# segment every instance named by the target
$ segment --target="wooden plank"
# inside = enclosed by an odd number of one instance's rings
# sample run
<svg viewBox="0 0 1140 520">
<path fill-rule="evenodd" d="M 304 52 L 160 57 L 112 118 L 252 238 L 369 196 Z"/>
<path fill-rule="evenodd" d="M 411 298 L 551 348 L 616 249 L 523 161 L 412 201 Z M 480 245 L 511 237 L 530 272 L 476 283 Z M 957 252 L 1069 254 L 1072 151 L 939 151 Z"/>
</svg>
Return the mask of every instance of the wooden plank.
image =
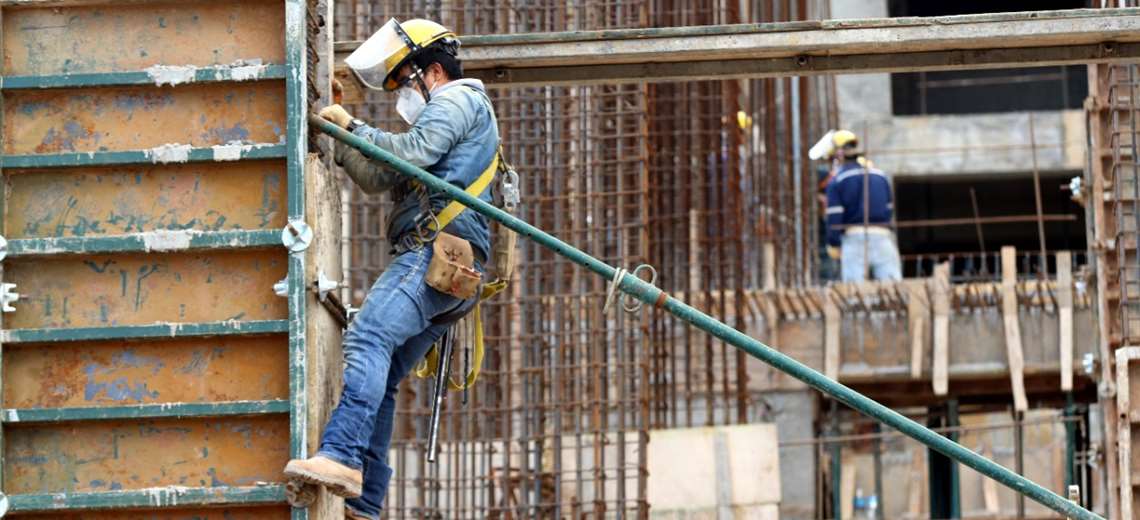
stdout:
<svg viewBox="0 0 1140 520">
<path fill-rule="evenodd" d="M 307 434 L 308 442 L 306 448 L 310 454 L 318 452 L 322 432 L 337 403 L 343 383 L 342 329 L 337 321 L 316 299 L 309 297 L 306 324 L 306 358 L 308 377 L 306 387 L 308 406 Z M 314 228 L 321 230 L 306 251 L 306 280 L 317 280 L 319 272 L 332 279 L 339 279 L 341 271 L 341 251 L 339 240 L 341 236 L 340 187 L 337 176 L 329 173 L 316 154 L 309 154 L 306 163 L 306 215 Z M 344 509 L 341 500 L 322 489 L 317 500 L 309 510 L 310 518 L 338 519 Z"/>
<path fill-rule="evenodd" d="M 286 341 L 282 335 L 246 337 L 185 338 L 144 341 L 81 341 L 69 346 L 27 345 L 5 345 L 3 364 L 3 408 L 42 408 L 125 405 L 151 403 L 237 401 L 285 399 L 288 395 Z"/>
<path fill-rule="evenodd" d="M 821 290 L 824 310 L 825 332 L 824 357 L 824 374 L 834 380 L 838 380 L 841 361 L 840 342 L 841 316 L 839 309 L 830 295 L 830 289 L 825 288 Z"/>
<path fill-rule="evenodd" d="M 776 289 L 776 260 L 774 243 L 766 241 L 763 245 L 763 266 L 764 272 L 762 290 L 770 291 Z"/>
<path fill-rule="evenodd" d="M 986 514 L 990 516 L 998 516 L 1001 511 L 997 483 L 994 479 L 981 477 L 983 496 L 983 502 Z M 984 449 L 984 454 L 989 460 L 994 460 L 993 449 L 988 442 Z"/>
<path fill-rule="evenodd" d="M 1070 252 L 1065 251 L 1056 253 L 1057 286 L 1056 290 L 1058 309 L 1059 333 L 1059 353 L 1061 384 L 1061 390 L 1067 392 L 1073 390 L 1073 359 L 1074 355 L 1073 310 L 1072 259 Z"/>
<path fill-rule="evenodd" d="M 853 512 L 854 505 L 853 500 L 855 495 L 856 485 L 857 467 L 854 460 L 849 457 L 843 457 L 842 467 L 840 474 L 840 498 L 842 506 L 842 513 L 841 518 L 846 519 L 854 519 Z"/>
<path fill-rule="evenodd" d="M 1133 365 L 1140 360 L 1140 347 L 1123 347 L 1115 350 L 1116 372 L 1116 400 L 1117 410 L 1121 411 L 1122 416 L 1118 422 L 1117 439 L 1117 456 L 1119 471 L 1119 501 L 1122 518 L 1133 518 L 1133 499 L 1135 480 L 1132 450 L 1132 434 L 1133 424 L 1127 414 L 1131 409 L 1133 389 L 1131 383 L 1131 373 Z"/>
<path fill-rule="evenodd" d="M 179 66 L 190 65 L 199 66 L 228 65 L 237 61 L 258 58 L 265 63 L 284 64 L 284 10 L 278 0 L 246 0 L 241 2 L 147 2 L 143 5 L 124 5 L 120 2 L 97 2 L 102 5 L 78 6 L 61 6 L 59 2 L 35 2 L 40 8 L 7 9 L 3 22 L 4 75 L 40 75 L 135 71 L 158 65 Z"/>
<path fill-rule="evenodd" d="M 934 394 L 939 396 L 948 394 L 949 338 L 950 293 L 950 283 L 949 279 L 950 265 L 947 261 L 935 266 L 933 279 L 929 283 L 934 318 L 933 319 L 932 386 Z"/>
<path fill-rule="evenodd" d="M 32 328 L 97 327 L 201 322 L 284 319 L 288 316 L 286 301 L 273 293 L 273 285 L 286 276 L 286 261 L 284 249 L 97 256 L 79 256 L 15 259 L 5 261 L 5 281 L 18 284 L 20 291 L 32 296 L 18 303 L 15 312 L 6 315 L 6 326 L 12 329 Z"/>
<path fill-rule="evenodd" d="M 169 486 L 216 487 L 281 481 L 281 470 L 288 458 L 289 439 L 288 416 L 279 415 L 210 419 L 172 419 L 113 421 L 56 424 L 6 425 L 7 457 L 5 469 L 5 492 L 9 494 L 36 493 L 76 493 L 142 489 Z"/>
<path fill-rule="evenodd" d="M 931 309 L 926 287 L 929 281 L 917 280 L 906 280 L 905 285 L 907 301 L 908 331 L 911 343 L 910 354 L 910 374 L 913 379 L 918 379 L 922 378 L 923 358 L 928 336 L 926 324 L 929 320 Z"/>
<path fill-rule="evenodd" d="M 135 150 L 160 147 L 173 143 L 195 147 L 225 145 L 235 141 L 250 143 L 275 143 L 285 138 L 286 129 L 282 125 L 285 88 L 279 80 L 228 84 L 191 84 L 158 91 L 155 87 L 132 87 L 21 91 L 6 92 L 4 107 L 4 154 L 32 154 L 66 152 L 93 152 L 105 150 Z M 183 152 L 182 148 L 171 148 L 164 155 L 161 148 L 154 155 L 155 161 L 179 161 Z"/>
<path fill-rule="evenodd" d="M 752 76 L 797 75 L 843 71 L 877 72 L 1013 66 L 1034 63 L 1040 65 L 1112 60 L 1139 52 L 1136 46 L 1139 11 L 1132 9 L 1088 9 L 939 17 L 809 21 L 688 27 L 564 32 L 508 35 L 464 36 L 462 54 L 466 73 L 488 82 L 521 85 L 579 84 L 597 82 L 729 78 Z M 336 47 L 339 62 L 361 42 L 339 42 Z"/>
<path fill-rule="evenodd" d="M 1002 271 L 1002 312 L 1005 336 L 1006 350 L 1015 410 L 1020 413 L 1028 410 L 1028 406 L 1024 383 L 1024 357 L 1020 329 L 1020 323 L 1016 290 L 1017 277 L 1016 264 L 1016 249 L 1011 246 L 1005 246 L 1001 248 Z"/>
</svg>

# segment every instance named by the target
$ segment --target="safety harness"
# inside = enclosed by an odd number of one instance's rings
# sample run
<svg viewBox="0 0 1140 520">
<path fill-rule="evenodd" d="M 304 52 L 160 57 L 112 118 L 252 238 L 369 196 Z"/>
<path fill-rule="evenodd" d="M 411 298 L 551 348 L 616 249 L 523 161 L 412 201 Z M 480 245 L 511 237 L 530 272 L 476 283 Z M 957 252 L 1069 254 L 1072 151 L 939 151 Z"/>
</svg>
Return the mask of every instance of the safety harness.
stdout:
<svg viewBox="0 0 1140 520">
<path fill-rule="evenodd" d="M 492 259 L 496 265 L 496 279 L 482 284 L 470 313 L 455 321 L 470 319 L 474 321 L 472 339 L 474 354 L 469 370 L 460 383 L 448 377 L 448 387 L 454 390 L 465 390 L 471 387 L 478 378 L 485 352 L 484 337 L 481 315 L 481 302 L 502 292 L 509 284 L 510 275 L 513 269 L 513 254 L 495 254 Z M 501 145 L 490 164 L 465 191 L 475 197 L 479 197 L 489 189 L 498 172 L 502 172 L 500 192 L 504 194 L 503 210 L 512 211 L 517 203 L 517 174 L 502 157 Z M 453 201 L 425 222 L 426 233 L 410 233 L 422 246 L 469 208 L 457 201 Z M 434 377 L 439 361 L 439 343 L 433 345 L 424 358 L 412 371 L 419 378 Z M 513 250 L 517 238 L 512 230 L 499 226 L 496 232 L 493 251 L 498 252 L 506 249 Z M 420 215 L 432 215 L 426 192 L 421 185 L 416 185 L 426 209 Z"/>
</svg>

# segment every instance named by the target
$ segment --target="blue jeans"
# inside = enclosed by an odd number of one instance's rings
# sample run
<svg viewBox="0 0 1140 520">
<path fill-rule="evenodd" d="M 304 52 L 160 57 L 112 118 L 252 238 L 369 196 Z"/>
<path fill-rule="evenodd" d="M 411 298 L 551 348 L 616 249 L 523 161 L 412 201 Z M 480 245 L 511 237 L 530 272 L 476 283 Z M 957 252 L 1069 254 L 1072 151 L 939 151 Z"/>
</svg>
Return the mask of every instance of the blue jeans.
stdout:
<svg viewBox="0 0 1140 520">
<path fill-rule="evenodd" d="M 346 500 L 346 506 L 365 516 L 378 519 L 393 471 L 387 460 L 395 419 L 396 396 L 400 382 L 424 356 L 430 347 L 449 326 L 431 323 L 431 319 L 458 307 L 463 301 L 426 286 L 424 278 L 432 255 L 431 245 L 397 256 L 371 288 L 360 311 L 351 323 L 343 339 L 344 367 L 344 386 L 340 401 L 325 428 L 318 454 L 363 472 L 363 494 L 360 498 Z"/>
<path fill-rule="evenodd" d="M 869 265 L 873 279 L 880 280 L 901 280 L 901 263 L 897 247 L 891 233 L 852 233 L 843 235 L 841 249 L 841 261 L 842 281 L 847 282 L 856 282 L 865 280 L 865 258 Z"/>
</svg>

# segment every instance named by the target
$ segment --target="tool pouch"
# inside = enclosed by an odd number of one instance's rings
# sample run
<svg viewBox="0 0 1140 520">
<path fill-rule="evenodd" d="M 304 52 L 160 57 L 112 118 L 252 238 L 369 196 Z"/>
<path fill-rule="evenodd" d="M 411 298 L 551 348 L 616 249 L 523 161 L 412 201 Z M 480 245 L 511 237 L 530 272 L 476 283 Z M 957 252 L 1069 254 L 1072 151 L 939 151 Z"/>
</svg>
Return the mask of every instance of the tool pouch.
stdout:
<svg viewBox="0 0 1140 520">
<path fill-rule="evenodd" d="M 427 285 L 439 291 L 461 299 L 473 298 L 478 292 L 482 277 L 481 273 L 474 268 L 474 258 L 472 246 L 468 241 L 459 237 L 448 233 L 440 232 L 433 242 L 433 255 L 428 267 L 426 279 Z"/>
</svg>

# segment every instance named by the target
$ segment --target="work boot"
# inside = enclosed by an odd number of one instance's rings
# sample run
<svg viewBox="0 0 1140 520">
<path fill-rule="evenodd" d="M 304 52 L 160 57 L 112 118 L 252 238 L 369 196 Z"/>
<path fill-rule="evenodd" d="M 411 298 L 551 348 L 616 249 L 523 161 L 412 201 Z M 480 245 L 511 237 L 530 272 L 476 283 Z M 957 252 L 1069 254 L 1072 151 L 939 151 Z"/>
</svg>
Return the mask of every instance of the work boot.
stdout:
<svg viewBox="0 0 1140 520">
<path fill-rule="evenodd" d="M 349 507 L 345 507 L 344 516 L 345 520 L 374 520 L 371 518 L 358 513 Z"/>
<path fill-rule="evenodd" d="M 347 498 L 358 498 L 362 492 L 362 471 L 352 469 L 329 458 L 317 455 L 308 459 L 298 459 L 290 460 L 285 467 L 284 474 L 287 478 L 323 486 L 335 495 Z"/>
</svg>

